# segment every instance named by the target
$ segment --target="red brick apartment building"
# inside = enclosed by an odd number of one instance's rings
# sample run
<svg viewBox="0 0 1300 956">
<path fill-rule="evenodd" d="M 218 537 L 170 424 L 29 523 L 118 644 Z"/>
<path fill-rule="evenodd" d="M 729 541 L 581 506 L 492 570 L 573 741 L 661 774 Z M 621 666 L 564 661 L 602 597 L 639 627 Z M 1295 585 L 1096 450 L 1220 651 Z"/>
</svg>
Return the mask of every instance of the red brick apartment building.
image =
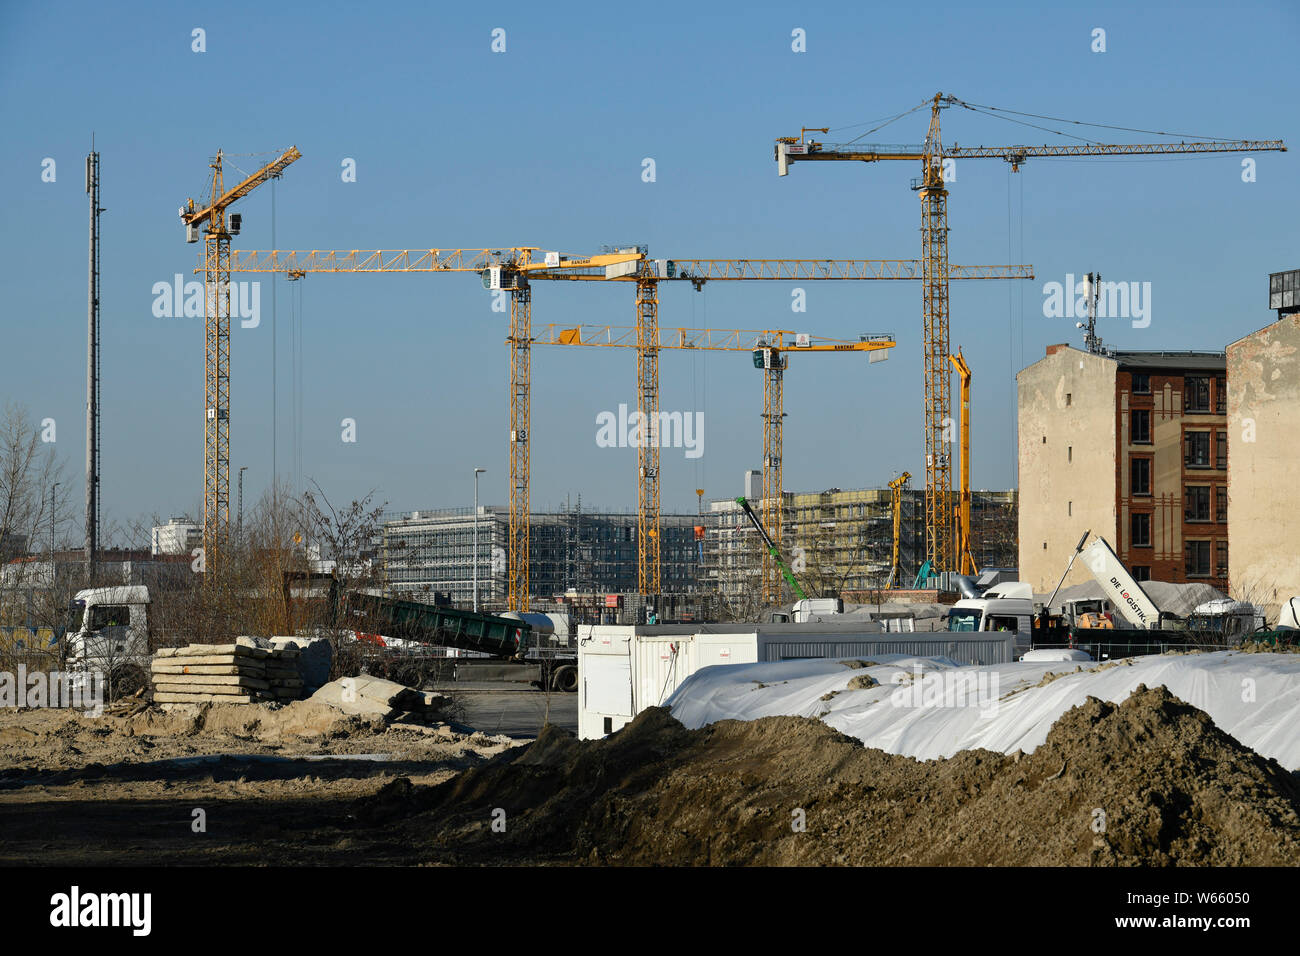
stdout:
<svg viewBox="0 0 1300 956">
<path fill-rule="evenodd" d="M 1228 585 L 1227 462 L 1228 458 L 1226 360 L 1222 352 L 1086 352 L 1067 345 L 1052 345 L 1043 358 L 1018 374 L 1020 511 L 1019 541 L 1021 577 L 1042 592 L 1054 587 L 1085 529 L 1105 537 L 1136 578 L 1176 582 L 1203 581 L 1226 592 Z M 1076 564 L 1066 585 L 1091 580 L 1087 571 Z"/>
</svg>

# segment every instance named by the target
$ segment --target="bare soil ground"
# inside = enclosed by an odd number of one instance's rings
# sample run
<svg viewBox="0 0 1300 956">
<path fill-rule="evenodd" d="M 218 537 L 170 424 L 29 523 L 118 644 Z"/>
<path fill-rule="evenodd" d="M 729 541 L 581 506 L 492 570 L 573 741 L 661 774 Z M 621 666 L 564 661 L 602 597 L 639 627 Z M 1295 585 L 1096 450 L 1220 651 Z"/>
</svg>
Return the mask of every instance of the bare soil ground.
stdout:
<svg viewBox="0 0 1300 956">
<path fill-rule="evenodd" d="M 362 809 L 362 820 L 403 828 L 443 859 L 466 862 L 559 862 L 652 865 L 1300 865 L 1300 781 L 1218 729 L 1207 715 L 1160 689 L 1141 688 L 1119 706 L 1093 699 L 1061 716 L 1042 746 L 1031 755 L 968 751 L 945 760 L 921 761 L 873 750 L 809 718 L 778 717 L 749 722 L 727 721 L 689 732 L 662 709 L 650 710 L 608 741 L 580 743 L 553 733 L 425 791 L 396 782 Z M 495 807 L 506 810 L 507 832 L 492 832 L 489 816 Z"/>
<path fill-rule="evenodd" d="M 1217 729 L 1207 715 L 1159 689 L 1141 689 L 1119 706 L 1092 699 L 1064 715 L 1033 755 L 972 751 L 925 763 L 868 748 L 812 719 L 781 717 L 686 730 L 663 709 L 651 709 L 608 741 L 584 742 L 551 727 L 528 747 L 493 738 L 401 730 L 295 708 L 221 707 L 187 717 L 148 711 L 131 718 L 84 719 L 56 712 L 0 712 L 0 817 L 5 823 L 0 863 L 440 864 L 936 865 L 1299 865 L 1300 861 L 1300 780 Z M 192 832 L 193 809 L 206 810 L 207 833 Z M 381 760 L 307 760 L 321 754 L 337 757 L 386 754 Z"/>
<path fill-rule="evenodd" d="M 185 713 L 151 709 L 131 717 L 84 717 L 58 710 L 0 711 L 0 819 L 3 823 L 0 864 L 268 864 L 302 862 L 353 865 L 364 862 L 423 862 L 409 847 L 386 846 L 386 836 L 374 833 L 361 842 L 374 856 L 358 854 L 352 805 L 399 777 L 421 785 L 437 784 L 518 744 L 505 738 L 365 720 L 304 702 L 277 709 L 261 705 L 216 705 Z M 195 809 L 204 810 L 206 832 L 194 832 Z"/>
</svg>

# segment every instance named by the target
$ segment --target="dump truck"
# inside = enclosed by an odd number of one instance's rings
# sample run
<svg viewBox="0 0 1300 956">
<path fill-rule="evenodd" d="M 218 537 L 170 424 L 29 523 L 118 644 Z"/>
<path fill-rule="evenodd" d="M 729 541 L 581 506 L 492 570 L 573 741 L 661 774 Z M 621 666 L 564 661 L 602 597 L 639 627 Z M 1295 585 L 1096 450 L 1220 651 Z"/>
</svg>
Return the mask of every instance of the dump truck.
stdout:
<svg viewBox="0 0 1300 956">
<path fill-rule="evenodd" d="M 330 591 L 337 625 L 361 634 L 382 634 L 385 640 L 412 645 L 438 646 L 466 652 L 470 656 L 446 658 L 438 676 L 443 679 L 508 681 L 532 684 L 540 689 L 576 693 L 578 686 L 577 651 L 571 642 L 567 620 L 556 620 L 562 616 L 512 612 L 496 615 L 439 606 L 362 591 L 339 592 L 336 581 Z"/>
<path fill-rule="evenodd" d="M 1032 645 L 1036 648 L 1066 648 L 1087 651 L 1094 659 L 1149 654 L 1187 648 L 1220 649 L 1237 646 L 1256 628 L 1255 608 L 1242 602 L 1216 600 L 1199 606 L 1188 618 L 1160 610 L 1140 584 L 1130 575 L 1106 540 L 1099 535 L 1085 547 L 1091 532 L 1085 530 L 1053 594 L 1034 616 Z M 1099 605 L 1068 602 L 1063 614 L 1051 615 L 1055 597 L 1074 563 L 1079 557 L 1106 594 Z"/>
</svg>

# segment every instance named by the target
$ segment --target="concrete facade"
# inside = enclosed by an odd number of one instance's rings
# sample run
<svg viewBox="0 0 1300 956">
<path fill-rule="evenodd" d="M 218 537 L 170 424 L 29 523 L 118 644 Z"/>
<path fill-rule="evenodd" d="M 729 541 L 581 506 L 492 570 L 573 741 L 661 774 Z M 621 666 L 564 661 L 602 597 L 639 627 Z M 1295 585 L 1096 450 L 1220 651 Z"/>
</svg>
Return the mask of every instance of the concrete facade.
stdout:
<svg viewBox="0 0 1300 956">
<path fill-rule="evenodd" d="M 196 547 L 201 547 L 203 530 L 201 525 L 186 518 L 171 518 L 166 525 L 153 527 L 151 531 L 151 551 L 153 556 L 166 555 L 190 555 Z"/>
<path fill-rule="evenodd" d="M 1062 345 L 1048 347 L 1046 357 L 1017 374 L 1018 394 L 1019 567 L 1021 580 L 1030 583 L 1036 592 L 1051 591 L 1059 579 L 1080 536 L 1089 529 L 1115 543 L 1117 526 L 1115 484 L 1118 469 L 1115 400 L 1118 365 L 1114 360 Z M 1066 581 L 1066 586 L 1092 580 L 1089 572 L 1077 564 Z"/>
<path fill-rule="evenodd" d="M 1294 506 L 1297 448 L 1300 437 L 1300 315 L 1290 315 L 1227 346 L 1229 470 L 1229 554 L 1231 579 L 1240 596 L 1261 605 L 1272 620 L 1281 601 L 1300 594 L 1300 510 Z"/>
<path fill-rule="evenodd" d="M 1227 445 L 1226 359 L 1222 353 L 1172 352 L 1110 352 L 1095 355 L 1063 344 L 1049 347 L 1045 358 L 1019 373 L 1020 565 L 1022 578 L 1040 592 L 1054 588 L 1084 530 L 1105 537 L 1136 579 L 1175 582 L 1203 581 L 1221 590 L 1228 590 Z M 1087 571 L 1077 564 L 1066 581 L 1067 586 L 1091 580 Z"/>
</svg>

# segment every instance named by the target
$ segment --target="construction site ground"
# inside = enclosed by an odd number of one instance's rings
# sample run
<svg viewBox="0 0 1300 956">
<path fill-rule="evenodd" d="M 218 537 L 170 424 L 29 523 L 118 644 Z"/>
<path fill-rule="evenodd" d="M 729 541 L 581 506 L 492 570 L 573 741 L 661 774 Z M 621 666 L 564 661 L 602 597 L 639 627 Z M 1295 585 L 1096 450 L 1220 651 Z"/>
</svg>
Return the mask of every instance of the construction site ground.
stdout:
<svg viewBox="0 0 1300 956">
<path fill-rule="evenodd" d="M 131 716 L 84 717 L 68 711 L 46 709 L 0 710 L 0 819 L 5 820 L 0 863 L 11 865 L 283 864 L 300 862 L 336 864 L 426 862 L 409 848 L 389 843 L 386 835 L 354 833 L 353 806 L 401 776 L 420 787 L 439 783 L 537 735 L 548 705 L 557 722 L 576 727 L 576 695 L 546 694 L 516 684 L 456 687 L 455 723 L 438 727 L 411 726 L 352 716 L 305 701 L 278 710 L 259 704 L 171 710 L 153 708 Z M 202 810 L 205 829 L 196 832 L 196 810 Z M 466 733 L 478 725 L 494 729 Z"/>
<path fill-rule="evenodd" d="M 399 728 L 310 707 L 224 706 L 189 715 L 148 710 L 130 717 L 85 718 L 54 710 L 0 712 L 0 812 L 6 826 L 0 861 L 9 864 L 615 864 L 1300 865 L 1300 780 L 1218 729 L 1205 714 L 1158 688 L 1140 688 L 1119 705 L 1092 699 L 1064 714 L 1033 754 L 963 751 L 948 759 L 922 761 L 865 747 L 816 720 L 796 716 L 727 721 L 688 731 L 663 708 L 650 709 L 612 739 L 584 742 L 549 726 L 533 744 L 441 728 Z"/>
</svg>

